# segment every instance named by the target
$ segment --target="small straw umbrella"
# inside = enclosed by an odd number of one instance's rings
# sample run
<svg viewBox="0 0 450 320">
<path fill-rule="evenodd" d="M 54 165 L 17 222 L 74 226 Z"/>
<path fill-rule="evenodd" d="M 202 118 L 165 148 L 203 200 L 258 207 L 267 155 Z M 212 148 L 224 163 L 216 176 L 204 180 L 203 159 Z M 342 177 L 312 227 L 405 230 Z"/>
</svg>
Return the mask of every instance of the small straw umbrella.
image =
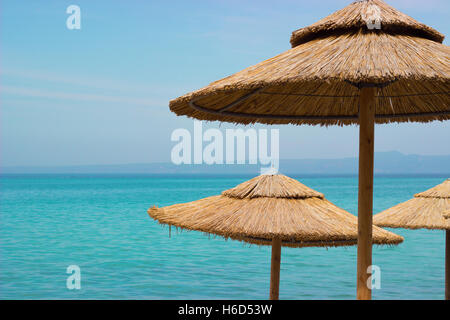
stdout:
<svg viewBox="0 0 450 320">
<path fill-rule="evenodd" d="M 446 300 L 450 300 L 450 288 L 449 284 L 450 278 L 450 220 L 444 218 L 443 212 L 450 212 L 450 179 L 447 179 L 446 181 L 426 191 L 417 194 L 411 199 L 403 203 L 397 205 L 374 216 L 373 220 L 375 225 L 384 227 L 414 229 L 437 229 L 446 230 L 445 277 L 445 294 Z"/>
<path fill-rule="evenodd" d="M 372 263 L 372 231 L 374 132 L 374 123 L 443 121 L 450 119 L 450 48 L 442 43 L 445 37 L 435 30 L 398 11 L 381 0 L 357 1 L 310 26 L 294 31 L 291 38 L 292 49 L 223 79 L 216 81 L 205 87 L 171 101 L 170 108 L 174 113 L 202 120 L 215 120 L 243 124 L 261 123 L 268 124 L 350 125 L 359 123 L 359 163 L 357 293 L 357 299 L 371 299 L 371 290 L 366 285 L 369 275 L 366 271 Z"/>
<path fill-rule="evenodd" d="M 191 202 L 160 208 L 153 207 L 148 210 L 149 216 L 161 223 L 185 229 L 201 231 L 207 233 L 259 245 L 272 245 L 270 292 L 270 300 L 277 300 L 279 296 L 279 289 L 281 250 L 281 246 L 298 247 L 320 247 L 349 246 L 357 244 L 357 217 L 336 206 L 324 198 L 323 194 L 311 189 L 294 179 L 279 174 L 275 175 L 266 174 L 256 177 L 218 195 Z M 403 238 L 390 232 L 374 226 L 374 232 L 373 243 L 394 245 L 402 242 Z"/>
</svg>

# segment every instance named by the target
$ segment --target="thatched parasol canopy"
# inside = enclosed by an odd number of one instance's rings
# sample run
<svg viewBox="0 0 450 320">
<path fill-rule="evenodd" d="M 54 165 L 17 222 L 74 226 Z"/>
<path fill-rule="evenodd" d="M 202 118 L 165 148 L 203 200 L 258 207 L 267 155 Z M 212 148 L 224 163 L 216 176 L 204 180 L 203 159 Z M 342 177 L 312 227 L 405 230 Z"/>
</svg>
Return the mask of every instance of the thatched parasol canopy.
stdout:
<svg viewBox="0 0 450 320">
<path fill-rule="evenodd" d="M 368 0 L 355 2 L 310 26 L 293 32 L 291 39 L 292 49 L 223 79 L 216 81 L 206 87 L 170 101 L 170 109 L 178 115 L 184 115 L 203 120 L 217 120 L 245 124 L 257 122 L 271 124 L 301 124 L 340 125 L 358 123 L 359 97 L 359 88 L 365 84 L 377 86 L 375 107 L 376 111 L 375 119 L 376 123 L 399 122 L 421 122 L 450 119 L 450 48 L 442 43 L 444 36 L 435 30 L 398 11 L 380 0 Z M 374 7 L 379 9 L 381 29 L 368 30 L 367 17 L 373 14 Z"/>
<path fill-rule="evenodd" d="M 278 299 L 280 274 L 281 246 L 298 247 L 308 247 L 317 246 L 324 247 L 357 245 L 358 223 L 356 217 L 326 200 L 322 194 L 312 189 L 291 178 L 281 175 L 261 175 L 223 192 L 219 195 L 187 203 L 160 208 L 153 207 L 148 210 L 150 216 L 161 223 L 186 229 L 200 231 L 259 245 L 272 245 L 270 299 Z M 390 232 L 373 226 L 373 244 L 388 244 L 393 245 L 402 242 L 403 238 Z"/>
<path fill-rule="evenodd" d="M 429 229 L 435 229 L 450 230 L 450 220 L 446 220 L 443 215 L 446 210 L 450 210 L 450 181 L 448 178 L 446 181 L 426 191 L 417 194 L 411 199 L 384 211 L 374 216 L 373 223 L 378 226 L 395 228 L 418 229 L 422 228 Z"/>
<path fill-rule="evenodd" d="M 446 230 L 446 249 L 445 258 L 446 262 L 445 273 L 445 294 L 446 300 L 450 300 L 450 219 L 445 219 L 444 214 L 450 212 L 450 179 L 447 179 L 446 181 L 426 191 L 414 195 L 414 198 L 384 211 L 374 216 L 373 220 L 374 224 L 384 227 L 416 229 L 422 228 L 429 229 L 439 229 Z"/>
<path fill-rule="evenodd" d="M 357 244 L 357 218 L 353 215 L 326 200 L 323 194 L 309 188 L 296 180 L 283 175 L 261 175 L 243 183 L 232 189 L 222 192 L 222 194 L 187 203 L 173 205 L 161 208 L 152 207 L 148 211 L 149 215 L 160 223 L 178 227 L 184 229 L 195 230 L 218 235 L 224 237 L 261 245 L 271 245 L 274 238 L 282 239 L 282 246 L 299 247 L 324 246 L 345 246 Z M 397 244 L 402 242 L 403 238 L 380 228 L 374 227 L 373 244 Z"/>
</svg>

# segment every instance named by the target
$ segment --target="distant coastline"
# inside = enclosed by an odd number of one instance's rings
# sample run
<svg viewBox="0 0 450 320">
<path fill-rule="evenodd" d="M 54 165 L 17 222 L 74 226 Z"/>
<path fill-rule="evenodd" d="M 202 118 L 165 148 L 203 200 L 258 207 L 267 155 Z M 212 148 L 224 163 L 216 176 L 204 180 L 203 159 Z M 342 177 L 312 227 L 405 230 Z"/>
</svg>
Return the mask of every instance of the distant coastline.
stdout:
<svg viewBox="0 0 450 320">
<path fill-rule="evenodd" d="M 210 175 L 257 175 L 260 171 L 260 166 L 247 164 L 243 165 L 175 165 L 171 163 L 142 163 L 137 164 L 97 165 L 63 166 L 29 166 L 0 167 L 0 174 L 174 174 L 189 175 L 193 174 Z M 381 152 L 375 153 L 375 175 L 389 174 L 406 175 L 417 174 L 437 174 L 450 173 L 450 155 L 435 156 L 413 155 L 407 155 L 395 151 L 391 152 Z M 301 174 L 352 175 L 358 173 L 358 158 L 326 159 L 280 159 L 280 172 L 290 175 Z"/>
</svg>

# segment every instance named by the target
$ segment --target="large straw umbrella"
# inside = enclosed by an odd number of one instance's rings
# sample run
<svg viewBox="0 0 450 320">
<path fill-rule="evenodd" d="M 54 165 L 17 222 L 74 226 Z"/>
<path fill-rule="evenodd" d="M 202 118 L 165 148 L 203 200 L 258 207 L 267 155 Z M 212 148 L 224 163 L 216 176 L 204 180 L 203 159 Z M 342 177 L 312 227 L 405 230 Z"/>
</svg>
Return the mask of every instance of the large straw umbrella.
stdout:
<svg viewBox="0 0 450 320">
<path fill-rule="evenodd" d="M 311 189 L 294 179 L 281 175 L 261 175 L 237 186 L 218 195 L 187 203 L 160 208 L 153 207 L 148 210 L 149 215 L 161 223 L 186 229 L 200 231 L 259 245 L 272 245 L 270 292 L 270 299 L 278 299 L 280 274 L 281 246 L 298 247 L 314 247 L 348 246 L 357 244 L 357 217 L 336 206 L 324 198 L 323 194 Z M 373 244 L 397 244 L 403 241 L 402 237 L 374 226 Z"/>
<path fill-rule="evenodd" d="M 374 224 L 379 226 L 395 228 L 418 229 L 422 228 L 429 229 L 437 229 L 446 230 L 445 281 L 445 294 L 446 300 L 450 300 L 450 287 L 449 283 L 450 279 L 450 220 L 446 219 L 443 214 L 446 210 L 450 210 L 450 181 L 448 178 L 445 182 L 424 192 L 414 195 L 414 198 L 384 211 L 374 216 Z"/>
<path fill-rule="evenodd" d="M 179 98 L 170 101 L 170 109 L 178 115 L 183 115 L 202 120 L 217 120 L 243 124 L 262 123 L 267 124 L 360 125 L 358 219 L 357 299 L 371 299 L 371 291 L 366 285 L 369 276 L 367 272 L 372 260 L 372 212 L 373 188 L 374 124 L 396 122 L 425 122 L 450 119 L 449 79 L 450 71 L 450 48 L 442 44 L 444 36 L 435 30 L 398 11 L 380 0 L 368 0 L 355 2 L 308 27 L 293 32 L 291 39 L 292 49 Z"/>
</svg>

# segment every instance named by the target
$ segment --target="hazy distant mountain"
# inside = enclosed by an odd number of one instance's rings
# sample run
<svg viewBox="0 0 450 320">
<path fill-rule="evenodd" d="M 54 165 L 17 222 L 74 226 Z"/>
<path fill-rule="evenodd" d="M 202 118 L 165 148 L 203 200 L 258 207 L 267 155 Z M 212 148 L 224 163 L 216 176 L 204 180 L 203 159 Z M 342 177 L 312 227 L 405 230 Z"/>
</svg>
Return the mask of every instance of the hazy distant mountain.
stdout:
<svg viewBox="0 0 450 320">
<path fill-rule="evenodd" d="M 148 164 L 99 165 L 75 166 L 47 167 L 4 167 L 0 169 L 0 172 L 5 174 L 12 173 L 90 173 L 113 174 L 117 173 L 128 174 L 134 173 L 139 174 L 145 173 L 150 174 L 242 174 L 257 175 L 260 171 L 259 165 L 175 165 L 171 163 L 150 163 Z M 395 151 L 393 152 L 381 152 L 375 153 L 375 173 L 383 174 L 420 174 L 443 173 L 450 173 L 450 155 L 436 156 L 406 155 Z M 287 174 L 357 174 L 358 170 L 358 158 L 342 158 L 340 159 L 298 159 L 280 160 L 280 172 Z"/>
<path fill-rule="evenodd" d="M 438 156 L 405 155 L 399 152 L 394 151 L 392 152 L 381 152 L 375 153 L 374 172 L 380 174 L 403 174 L 440 173 L 450 173 L 450 155 Z M 280 168 L 286 168 L 284 171 L 291 173 L 330 173 L 339 174 L 352 173 L 356 174 L 358 171 L 358 158 L 344 158 L 340 159 L 313 159 L 287 160 L 281 161 Z"/>
</svg>

